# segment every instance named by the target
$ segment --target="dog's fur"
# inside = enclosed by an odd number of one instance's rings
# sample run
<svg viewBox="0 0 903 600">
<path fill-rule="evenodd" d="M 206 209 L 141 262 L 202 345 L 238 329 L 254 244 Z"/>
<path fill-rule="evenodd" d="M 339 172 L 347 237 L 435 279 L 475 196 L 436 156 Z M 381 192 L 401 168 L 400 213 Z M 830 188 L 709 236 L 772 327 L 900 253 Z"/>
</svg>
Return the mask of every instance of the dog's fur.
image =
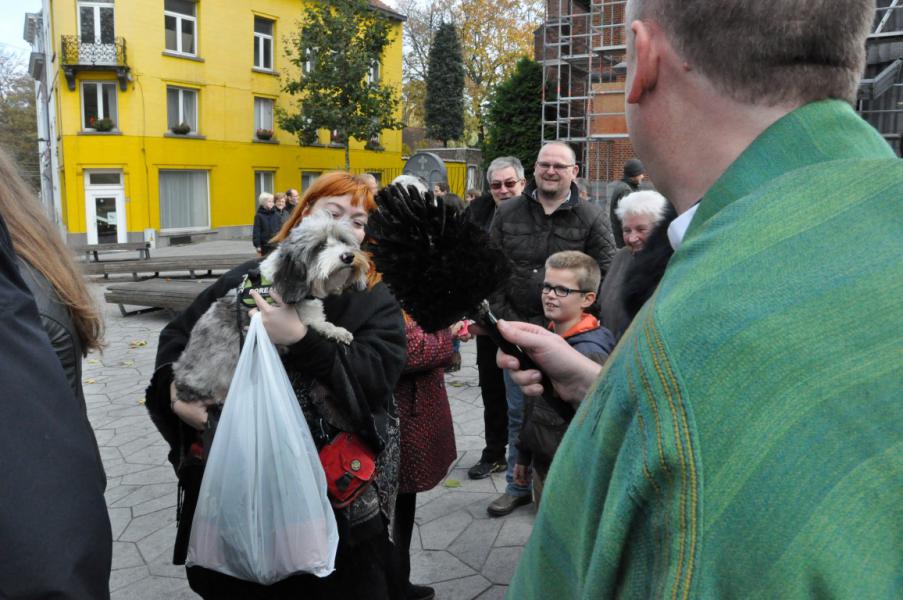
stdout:
<svg viewBox="0 0 903 600">
<path fill-rule="evenodd" d="M 364 289 L 369 269 L 369 262 L 347 222 L 336 220 L 326 211 L 318 211 L 304 218 L 260 266 L 261 274 L 272 282 L 272 288 L 286 305 L 294 306 L 302 323 L 327 337 L 349 345 L 353 338 L 351 332 L 326 321 L 322 298 L 351 288 Z M 187 346 L 173 368 L 175 385 L 179 398 L 184 401 L 223 404 L 240 354 L 241 339 L 236 312 L 238 305 L 237 290 L 233 290 L 213 304 L 194 326 Z M 242 306 L 240 315 L 243 329 L 249 324 L 248 310 Z"/>
</svg>

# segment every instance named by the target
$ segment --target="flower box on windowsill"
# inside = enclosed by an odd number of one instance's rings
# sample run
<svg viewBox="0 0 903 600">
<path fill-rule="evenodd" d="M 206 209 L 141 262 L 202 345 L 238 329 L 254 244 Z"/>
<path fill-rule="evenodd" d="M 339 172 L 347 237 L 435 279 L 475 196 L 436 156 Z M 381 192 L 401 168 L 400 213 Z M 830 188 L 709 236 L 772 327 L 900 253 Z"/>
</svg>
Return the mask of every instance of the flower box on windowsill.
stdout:
<svg viewBox="0 0 903 600">
<path fill-rule="evenodd" d="M 103 132 L 95 130 L 89 129 L 84 129 L 86 130 L 79 131 L 77 135 L 85 135 L 108 136 L 116 136 L 123 135 L 122 132 L 117 129 L 110 131 Z"/>
<path fill-rule="evenodd" d="M 269 129 L 256 129 L 256 136 L 258 140 L 267 141 L 272 139 L 274 134 L 273 130 Z"/>
<path fill-rule="evenodd" d="M 378 143 L 367 142 L 363 148 L 368 151 L 381 152 L 385 150 L 385 147 Z"/>
<path fill-rule="evenodd" d="M 112 131 L 115 127 L 115 123 L 111 119 L 107 118 L 103 118 L 95 120 L 92 117 L 90 125 L 95 131 L 104 133 Z"/>
<path fill-rule="evenodd" d="M 176 134 L 169 132 L 164 133 L 164 137 L 186 139 L 203 140 L 207 137 L 196 133 L 182 134 Z"/>
<path fill-rule="evenodd" d="M 186 123 L 182 123 L 173 126 L 169 129 L 173 134 L 182 135 L 186 135 L 192 133 L 191 126 Z"/>
<path fill-rule="evenodd" d="M 253 144 L 254 143 L 269 144 L 279 144 L 278 140 L 274 138 L 263 140 L 265 139 L 260 139 L 256 137 L 252 139 Z"/>
</svg>

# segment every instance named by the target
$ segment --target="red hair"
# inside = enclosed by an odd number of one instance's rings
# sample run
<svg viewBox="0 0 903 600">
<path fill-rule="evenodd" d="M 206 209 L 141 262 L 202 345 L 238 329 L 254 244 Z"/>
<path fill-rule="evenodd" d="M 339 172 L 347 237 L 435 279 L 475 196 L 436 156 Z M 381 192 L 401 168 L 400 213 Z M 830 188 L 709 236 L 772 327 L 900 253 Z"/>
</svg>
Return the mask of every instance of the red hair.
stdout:
<svg viewBox="0 0 903 600">
<path fill-rule="evenodd" d="M 371 189 L 367 181 L 360 177 L 346 172 L 339 171 L 325 174 L 319 177 L 309 186 L 300 199 L 297 205 L 278 233 L 270 240 L 276 244 L 286 238 L 291 230 L 299 223 L 319 199 L 329 197 L 337 197 L 350 195 L 352 206 L 361 207 L 369 213 L 377 208 Z M 370 259 L 370 268 L 368 276 L 368 283 L 371 288 L 382 278 Z"/>
</svg>

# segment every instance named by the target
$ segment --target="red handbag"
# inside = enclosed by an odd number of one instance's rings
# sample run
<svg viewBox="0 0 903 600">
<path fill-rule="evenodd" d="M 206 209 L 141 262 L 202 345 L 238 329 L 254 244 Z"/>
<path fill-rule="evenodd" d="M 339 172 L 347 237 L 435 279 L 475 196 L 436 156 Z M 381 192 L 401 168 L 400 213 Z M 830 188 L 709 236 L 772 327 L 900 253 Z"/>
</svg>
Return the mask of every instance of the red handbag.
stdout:
<svg viewBox="0 0 903 600">
<path fill-rule="evenodd" d="M 343 508 L 349 505 L 363 493 L 371 482 L 375 472 L 375 455 L 358 435 L 348 432 L 341 432 L 320 450 L 319 455 L 326 476 L 328 491 L 332 505 L 336 508 Z"/>
</svg>

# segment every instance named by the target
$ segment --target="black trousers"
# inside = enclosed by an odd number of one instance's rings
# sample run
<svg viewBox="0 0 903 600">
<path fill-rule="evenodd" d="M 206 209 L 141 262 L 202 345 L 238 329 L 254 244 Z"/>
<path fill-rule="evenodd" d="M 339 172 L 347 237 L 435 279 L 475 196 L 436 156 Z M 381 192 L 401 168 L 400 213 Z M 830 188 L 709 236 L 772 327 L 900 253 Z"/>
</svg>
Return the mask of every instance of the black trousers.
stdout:
<svg viewBox="0 0 903 600">
<path fill-rule="evenodd" d="M 394 544 L 396 571 L 398 579 L 398 588 L 405 591 L 410 581 L 410 546 L 415 519 L 416 499 L 416 493 L 399 493 L 397 497 L 394 519 Z"/>
<path fill-rule="evenodd" d="M 477 349 L 477 363 L 479 379 L 484 407 L 485 440 L 486 445 L 482 453 L 481 461 L 486 462 L 505 461 L 508 432 L 508 417 L 506 391 L 503 376 L 503 372 L 496 364 L 497 345 L 487 336 L 481 335 L 476 337 Z"/>
<path fill-rule="evenodd" d="M 384 527 L 382 532 L 352 546 L 345 544 L 340 537 L 335 566 L 337 570 L 325 578 L 304 574 L 294 576 L 270 586 L 265 586 L 241 580 L 197 566 L 187 568 L 187 576 L 190 588 L 206 600 L 395 600 L 401 597 L 397 590 L 395 565 L 393 560 L 394 552 Z"/>
</svg>

